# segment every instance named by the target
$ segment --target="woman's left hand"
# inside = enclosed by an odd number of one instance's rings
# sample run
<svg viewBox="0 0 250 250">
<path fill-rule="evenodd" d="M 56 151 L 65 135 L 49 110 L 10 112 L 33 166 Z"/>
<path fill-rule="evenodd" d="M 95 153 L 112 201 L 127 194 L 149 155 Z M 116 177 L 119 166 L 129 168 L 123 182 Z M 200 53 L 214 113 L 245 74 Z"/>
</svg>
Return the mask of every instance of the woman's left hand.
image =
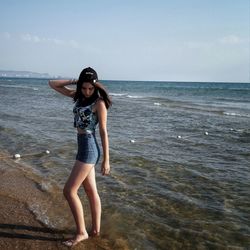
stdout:
<svg viewBox="0 0 250 250">
<path fill-rule="evenodd" d="M 109 175 L 110 173 L 110 165 L 108 161 L 103 161 L 101 167 L 101 168 L 102 175 Z"/>
</svg>

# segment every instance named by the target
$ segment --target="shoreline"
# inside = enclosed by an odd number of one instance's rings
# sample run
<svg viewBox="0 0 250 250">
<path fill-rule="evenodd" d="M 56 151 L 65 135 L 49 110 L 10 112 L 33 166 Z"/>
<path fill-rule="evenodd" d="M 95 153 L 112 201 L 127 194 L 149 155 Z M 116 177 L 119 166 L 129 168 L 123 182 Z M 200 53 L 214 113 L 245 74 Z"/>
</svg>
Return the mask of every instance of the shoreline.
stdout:
<svg viewBox="0 0 250 250">
<path fill-rule="evenodd" d="M 46 192 L 40 185 L 41 177 L 31 174 L 27 171 L 16 161 L 11 159 L 4 153 L 0 151 L 0 158 L 7 157 L 0 160 L 0 241 L 0 249 L 39 249 L 69 249 L 61 243 L 64 240 L 70 238 L 74 235 L 74 223 L 68 207 L 62 196 L 57 194 L 62 191 L 53 187 L 55 194 Z M 113 249 L 110 241 L 101 237 L 96 238 L 90 238 L 76 245 L 73 249 Z M 62 214 L 58 214 L 54 219 L 51 215 L 51 209 L 60 208 L 54 211 L 61 211 Z M 65 216 L 67 213 L 68 224 L 62 222 L 55 224 L 60 220 L 60 216 Z M 66 225 L 73 225 L 70 228 Z M 115 244 L 118 248 L 120 247 Z"/>
</svg>

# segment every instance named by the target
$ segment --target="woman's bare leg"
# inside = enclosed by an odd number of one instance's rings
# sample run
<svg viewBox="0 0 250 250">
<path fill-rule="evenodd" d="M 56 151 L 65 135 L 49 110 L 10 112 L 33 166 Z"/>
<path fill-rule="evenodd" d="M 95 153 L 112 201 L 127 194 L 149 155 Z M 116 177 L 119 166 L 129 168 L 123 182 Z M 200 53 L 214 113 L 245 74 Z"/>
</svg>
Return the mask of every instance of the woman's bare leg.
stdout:
<svg viewBox="0 0 250 250">
<path fill-rule="evenodd" d="M 99 195 L 97 190 L 95 174 L 95 168 L 93 167 L 90 172 L 89 174 L 84 181 L 83 184 L 85 191 L 89 199 L 92 217 L 92 223 L 91 236 L 98 236 L 100 232 L 101 216 L 101 203 Z"/>
<path fill-rule="evenodd" d="M 93 168 L 93 164 L 89 164 L 83 163 L 79 161 L 76 161 L 71 173 L 66 183 L 63 191 L 64 195 L 67 200 L 70 207 L 75 220 L 77 231 L 75 238 L 70 241 L 66 242 L 66 244 L 70 245 L 74 245 L 83 240 L 87 239 L 88 237 L 88 232 L 87 234 L 84 218 L 83 207 L 77 192 L 79 188 L 82 184 Z"/>
</svg>

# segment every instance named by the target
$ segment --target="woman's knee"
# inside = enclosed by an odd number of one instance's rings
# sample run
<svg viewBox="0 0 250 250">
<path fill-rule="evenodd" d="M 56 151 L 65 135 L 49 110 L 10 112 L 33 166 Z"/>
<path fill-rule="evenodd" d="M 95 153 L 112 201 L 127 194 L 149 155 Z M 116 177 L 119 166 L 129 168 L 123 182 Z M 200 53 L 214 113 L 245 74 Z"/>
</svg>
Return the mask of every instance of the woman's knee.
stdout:
<svg viewBox="0 0 250 250">
<path fill-rule="evenodd" d="M 65 185 L 63 189 L 63 194 L 66 199 L 68 199 L 74 197 L 76 194 L 77 196 L 77 190 L 75 190 L 72 188 L 66 185 Z"/>
</svg>

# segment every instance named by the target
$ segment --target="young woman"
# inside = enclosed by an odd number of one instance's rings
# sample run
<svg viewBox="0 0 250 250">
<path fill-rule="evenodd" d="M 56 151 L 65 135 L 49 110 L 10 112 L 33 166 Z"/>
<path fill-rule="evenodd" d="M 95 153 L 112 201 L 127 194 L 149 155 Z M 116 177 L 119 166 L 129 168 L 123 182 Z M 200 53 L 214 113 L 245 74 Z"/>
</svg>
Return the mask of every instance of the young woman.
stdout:
<svg viewBox="0 0 250 250">
<path fill-rule="evenodd" d="M 78 80 L 50 80 L 49 83 L 50 87 L 62 94 L 74 99 L 75 105 L 73 110 L 74 114 L 74 126 L 77 131 L 78 151 L 76 156 L 76 160 L 70 175 L 64 187 L 63 193 L 68 202 L 74 218 L 76 225 L 77 232 L 74 238 L 64 242 L 65 245 L 69 246 L 73 246 L 89 237 L 85 225 L 83 209 L 81 202 L 78 195 L 78 190 L 82 184 L 89 199 L 92 218 L 92 228 L 90 234 L 92 236 L 98 236 L 100 232 L 101 214 L 101 204 L 99 195 L 96 187 L 95 170 L 94 166 L 97 164 L 100 156 L 100 152 L 95 135 L 95 130 L 98 123 L 103 152 L 103 160 L 101 166 L 102 175 L 108 175 L 110 171 L 109 156 L 109 143 L 107 129 L 107 110 L 112 104 L 108 94 L 101 83 L 98 81 L 98 77 L 96 71 L 90 67 L 82 70 Z M 68 85 L 76 84 L 76 91 L 68 87 Z"/>
</svg>

